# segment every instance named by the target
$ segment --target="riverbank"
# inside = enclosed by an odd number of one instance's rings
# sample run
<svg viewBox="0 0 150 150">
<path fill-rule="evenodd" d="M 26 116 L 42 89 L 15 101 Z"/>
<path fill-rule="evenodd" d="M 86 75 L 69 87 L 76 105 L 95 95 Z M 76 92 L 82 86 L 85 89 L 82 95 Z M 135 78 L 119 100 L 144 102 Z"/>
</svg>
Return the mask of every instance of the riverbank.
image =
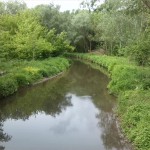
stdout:
<svg viewBox="0 0 150 150">
<path fill-rule="evenodd" d="M 0 79 L 0 98 L 8 96 L 16 92 L 20 87 L 24 86 L 28 86 L 36 83 L 40 80 L 45 78 L 49 78 L 55 76 L 60 73 L 66 70 L 69 66 L 69 61 L 67 60 L 68 59 L 56 57 L 58 58 L 50 58 L 45 60 L 37 61 L 23 61 L 13 60 L 8 62 L 8 61 L 1 60 L 0 67 L 1 72 L 6 72 L 3 74 L 1 74 Z"/>
<path fill-rule="evenodd" d="M 130 62 L 128 59 L 120 57 L 104 56 L 100 56 L 88 54 L 68 53 L 69 54 L 65 54 L 65 56 L 73 58 L 77 58 L 92 62 L 93 63 L 97 64 L 107 70 L 111 79 L 111 80 L 108 86 L 110 92 L 118 96 L 118 106 L 116 112 L 120 121 L 122 130 L 127 137 L 134 145 L 137 150 L 149 150 L 150 148 L 150 125 L 149 127 L 150 121 L 150 69 L 146 67 L 141 67 L 137 66 L 134 62 Z"/>
</svg>

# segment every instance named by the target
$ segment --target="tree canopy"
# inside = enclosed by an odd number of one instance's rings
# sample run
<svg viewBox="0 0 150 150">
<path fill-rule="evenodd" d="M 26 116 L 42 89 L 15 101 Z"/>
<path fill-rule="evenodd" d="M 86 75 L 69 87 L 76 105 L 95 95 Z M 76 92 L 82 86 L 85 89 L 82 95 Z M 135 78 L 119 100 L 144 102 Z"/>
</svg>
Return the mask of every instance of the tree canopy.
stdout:
<svg viewBox="0 0 150 150">
<path fill-rule="evenodd" d="M 67 51 L 73 51 L 74 49 L 78 52 L 88 52 L 94 50 L 103 50 L 105 54 L 110 55 L 124 56 L 136 61 L 140 65 L 148 65 L 150 60 L 150 48 L 149 44 L 150 40 L 150 4 L 148 0 L 126 0 L 122 1 L 118 0 L 105 0 L 102 5 L 99 0 L 84 0 L 81 4 L 81 9 L 75 10 L 71 12 L 69 11 L 61 12 L 60 7 L 52 4 L 46 5 L 40 5 L 32 9 L 28 9 L 25 3 L 16 1 L 14 2 L 8 2 L 6 3 L 0 2 L 0 47 L 1 57 L 9 58 L 30 59 L 37 59 L 46 58 L 50 56 L 56 56 L 61 54 Z"/>
</svg>

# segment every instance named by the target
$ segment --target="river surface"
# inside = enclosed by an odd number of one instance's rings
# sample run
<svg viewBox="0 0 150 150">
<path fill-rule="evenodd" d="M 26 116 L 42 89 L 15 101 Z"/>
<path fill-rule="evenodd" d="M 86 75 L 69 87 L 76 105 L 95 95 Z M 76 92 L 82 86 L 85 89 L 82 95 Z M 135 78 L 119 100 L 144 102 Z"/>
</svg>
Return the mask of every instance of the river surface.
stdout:
<svg viewBox="0 0 150 150">
<path fill-rule="evenodd" d="M 0 150 L 130 150 L 130 146 L 121 138 L 114 115 L 112 111 L 116 105 L 115 97 L 109 95 L 107 90 L 108 78 L 98 70 L 92 69 L 89 65 L 76 61 L 75 61 L 69 70 L 61 76 L 43 83 L 21 90 L 14 95 L 6 99 L 0 101 Z"/>
</svg>

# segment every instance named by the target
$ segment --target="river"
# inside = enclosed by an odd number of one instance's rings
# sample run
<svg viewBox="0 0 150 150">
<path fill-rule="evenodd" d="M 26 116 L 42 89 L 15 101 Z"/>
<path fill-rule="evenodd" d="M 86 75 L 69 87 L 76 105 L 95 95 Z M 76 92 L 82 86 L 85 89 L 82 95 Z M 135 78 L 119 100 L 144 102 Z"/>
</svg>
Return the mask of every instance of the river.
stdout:
<svg viewBox="0 0 150 150">
<path fill-rule="evenodd" d="M 31 87 L 25 88 L 22 89 L 12 96 L 4 99 L 0 101 L 0 150 L 130 150 L 130 144 L 126 143 L 124 139 L 120 136 L 119 131 L 113 110 L 116 106 L 116 98 L 108 94 L 107 85 L 109 81 L 106 75 L 88 65 L 75 60 L 69 70 L 62 75 L 58 77 Z"/>
</svg>

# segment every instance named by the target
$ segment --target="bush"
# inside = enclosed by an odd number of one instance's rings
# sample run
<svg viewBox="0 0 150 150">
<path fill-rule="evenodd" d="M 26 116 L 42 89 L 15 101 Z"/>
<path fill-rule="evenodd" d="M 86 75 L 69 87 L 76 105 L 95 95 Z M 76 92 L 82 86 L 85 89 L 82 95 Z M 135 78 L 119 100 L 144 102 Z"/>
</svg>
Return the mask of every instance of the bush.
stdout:
<svg viewBox="0 0 150 150">
<path fill-rule="evenodd" d="M 48 77 L 49 75 L 47 70 L 45 69 L 40 69 L 39 72 L 43 77 Z"/>
<path fill-rule="evenodd" d="M 16 80 L 10 76 L 4 76 L 6 77 L 1 77 L 0 80 L 0 97 L 5 97 L 12 94 L 17 91 L 18 87 L 18 85 Z"/>
<path fill-rule="evenodd" d="M 25 76 L 29 76 L 29 78 L 30 78 L 32 82 L 36 81 L 41 78 L 42 78 L 42 76 L 39 72 L 40 69 L 39 69 L 35 67 L 28 66 L 28 67 L 23 68 L 23 72 L 27 75 Z"/>
<path fill-rule="evenodd" d="M 111 74 L 112 74 L 111 79 L 112 79 L 108 86 L 111 91 L 115 93 L 120 93 L 118 92 L 134 89 L 138 88 L 139 84 L 137 84 L 141 81 L 138 80 L 138 76 L 139 77 L 137 68 L 133 66 L 120 65 L 116 65 L 112 71 Z"/>
<path fill-rule="evenodd" d="M 127 91 L 121 94 L 120 95 L 118 99 L 119 101 L 118 113 L 121 117 L 122 119 L 121 123 L 123 131 L 126 133 L 131 142 L 132 141 L 137 148 L 137 149 L 144 150 L 149 150 L 150 148 L 150 126 L 149 128 L 150 120 L 150 104 L 149 106 L 150 98 L 150 91 L 148 90 L 142 91 L 137 90 L 133 91 Z"/>
<path fill-rule="evenodd" d="M 15 75 L 15 79 L 16 79 L 19 86 L 23 86 L 30 85 L 32 82 L 29 76 L 28 76 L 23 73 L 19 73 Z"/>
<path fill-rule="evenodd" d="M 69 62 L 67 59 L 63 58 L 49 58 L 49 59 L 38 61 L 15 61 L 15 60 L 8 62 L 2 62 L 1 66 L 0 64 L 0 68 L 1 68 L 5 69 L 8 73 L 5 75 L 0 77 L 0 95 L 1 97 L 10 95 L 17 91 L 18 87 L 25 86 L 29 85 L 35 82 L 44 77 L 49 77 L 57 74 L 65 70 L 69 67 Z"/>
</svg>

